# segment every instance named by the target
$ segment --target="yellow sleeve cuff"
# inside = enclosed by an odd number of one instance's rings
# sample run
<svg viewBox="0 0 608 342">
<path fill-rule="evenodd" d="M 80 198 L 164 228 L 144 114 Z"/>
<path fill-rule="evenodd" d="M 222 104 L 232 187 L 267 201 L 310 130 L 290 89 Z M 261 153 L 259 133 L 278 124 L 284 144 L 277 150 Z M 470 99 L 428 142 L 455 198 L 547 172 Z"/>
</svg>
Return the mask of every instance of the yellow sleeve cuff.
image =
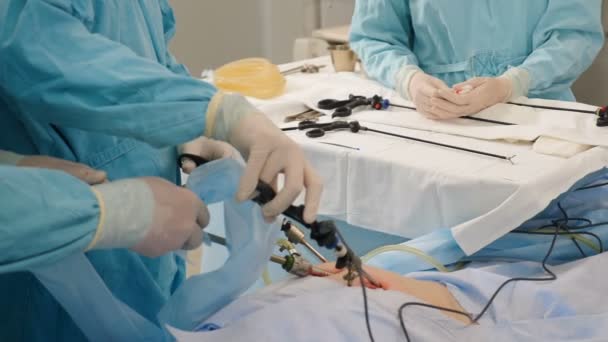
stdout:
<svg viewBox="0 0 608 342">
<path fill-rule="evenodd" d="M 208 105 L 208 108 L 206 113 L 206 117 L 205 126 L 206 126 L 204 135 L 210 138 L 214 137 L 218 110 L 225 94 L 219 90 L 212 98 Z"/>
<path fill-rule="evenodd" d="M 99 191 L 92 187 L 91 186 L 91 191 L 93 192 L 97 199 L 99 207 L 99 218 L 98 223 L 93 240 L 89 244 L 85 250 L 85 251 L 89 251 L 91 249 L 96 245 L 100 238 L 103 234 L 104 225 L 106 216 L 106 209 L 105 202 L 102 195 Z"/>
</svg>

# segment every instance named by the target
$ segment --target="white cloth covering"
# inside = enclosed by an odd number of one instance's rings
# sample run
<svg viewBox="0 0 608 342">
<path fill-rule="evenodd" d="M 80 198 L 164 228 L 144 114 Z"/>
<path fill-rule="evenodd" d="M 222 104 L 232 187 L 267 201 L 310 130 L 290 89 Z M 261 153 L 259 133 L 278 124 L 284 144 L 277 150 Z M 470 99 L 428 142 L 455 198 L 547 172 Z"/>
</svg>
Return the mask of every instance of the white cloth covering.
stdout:
<svg viewBox="0 0 608 342">
<path fill-rule="evenodd" d="M 416 112 L 397 108 L 385 111 L 357 110 L 348 120 L 358 120 L 367 127 L 487 152 L 513 158 L 513 164 L 507 161 L 369 132 L 332 132 L 319 139 L 308 139 L 302 131 L 292 131 L 287 133 L 302 146 L 313 165 L 323 177 L 325 186 L 320 212 L 369 229 L 414 238 L 441 228 L 452 228 L 455 239 L 467 254 L 473 253 L 515 228 L 545 208 L 549 202 L 586 175 L 602 168 L 608 163 L 608 150 L 604 146 L 608 146 L 608 128 L 597 128 L 594 115 L 543 110 L 503 104 L 487 110 L 477 116 L 519 124 L 515 126 L 500 126 L 463 119 L 441 122 L 425 119 Z M 325 98 L 344 99 L 350 94 L 371 96 L 377 94 L 403 104 L 410 104 L 396 97 L 395 92 L 361 76 L 349 73 L 333 73 L 326 68 L 322 73 L 314 75 L 298 74 L 288 77 L 287 92 L 276 100 L 255 102 L 281 127 L 295 126 L 281 122 L 283 117 L 301 111 L 303 103 L 313 105 Z M 533 147 L 533 141 L 540 137 L 560 137 L 558 143 L 586 144 L 591 147 L 579 149 L 569 158 L 538 153 L 540 146 Z M 517 102 L 585 109 L 594 109 L 587 105 L 554 101 L 521 99 Z M 344 146 L 325 145 L 330 143 Z"/>
</svg>

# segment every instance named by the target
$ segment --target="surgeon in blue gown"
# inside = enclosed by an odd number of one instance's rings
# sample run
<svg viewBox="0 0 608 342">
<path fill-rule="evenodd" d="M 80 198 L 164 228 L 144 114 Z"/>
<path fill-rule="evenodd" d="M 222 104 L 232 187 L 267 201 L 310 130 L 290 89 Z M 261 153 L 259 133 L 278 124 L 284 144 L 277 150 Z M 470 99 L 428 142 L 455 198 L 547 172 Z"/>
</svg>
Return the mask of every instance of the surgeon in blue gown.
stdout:
<svg viewBox="0 0 608 342">
<path fill-rule="evenodd" d="M 237 195 L 241 201 L 251 196 L 259 179 L 272 183 L 280 171 L 285 174 L 285 185 L 272 202 L 262 208 L 264 216 L 270 219 L 282 211 L 306 188 L 305 220 L 310 221 L 315 217 L 322 186 L 318 177 L 304 159 L 301 150 L 240 95 L 219 93 L 213 86 L 190 77 L 186 69 L 168 51 L 168 42 L 174 32 L 174 16 L 166 0 L 128 1 L 118 0 L 8 0 L 0 2 L 0 148 L 24 155 L 47 155 L 82 163 L 105 172 L 109 181 L 148 176 L 161 177 L 175 185 L 180 182 L 176 160 L 178 148 L 204 136 L 230 142 L 248 161 Z M 105 232 L 84 232 L 77 214 L 85 208 L 66 211 L 64 220 L 46 220 L 41 216 L 31 216 L 28 225 L 19 224 L 28 211 L 2 211 L 2 241 L 27 244 L 23 236 L 35 237 L 33 244 L 47 247 L 44 255 L 30 255 L 28 246 L 9 244 L 11 255 L 0 264 L 0 341 L 85 340 L 84 336 L 60 305 L 28 271 L 49 261 L 87 250 L 87 256 L 107 286 L 114 295 L 152 322 L 157 322 L 156 314 L 184 278 L 184 265 L 173 252 L 159 255 L 163 226 L 155 211 L 147 218 L 160 230 L 148 249 L 129 248 L 136 240 L 129 224 L 118 225 L 109 237 Z M 60 191 L 36 194 L 42 187 L 23 188 L 32 198 L 9 196 L 16 208 L 29 208 L 41 212 L 50 211 L 58 201 L 67 200 Z M 75 192 L 66 178 L 53 174 L 51 180 L 68 194 Z M 87 199 L 79 202 L 90 210 L 93 195 L 87 193 Z"/>
<path fill-rule="evenodd" d="M 385 85 L 395 89 L 405 98 L 414 102 L 418 111 L 433 119 L 446 119 L 476 113 L 487 107 L 523 96 L 538 98 L 574 101 L 571 85 L 591 64 L 603 45 L 604 35 L 601 20 L 601 0 L 509 0 L 456 1 L 450 0 L 366 0 L 356 2 L 350 39 L 352 48 L 359 55 L 368 74 Z"/>
</svg>

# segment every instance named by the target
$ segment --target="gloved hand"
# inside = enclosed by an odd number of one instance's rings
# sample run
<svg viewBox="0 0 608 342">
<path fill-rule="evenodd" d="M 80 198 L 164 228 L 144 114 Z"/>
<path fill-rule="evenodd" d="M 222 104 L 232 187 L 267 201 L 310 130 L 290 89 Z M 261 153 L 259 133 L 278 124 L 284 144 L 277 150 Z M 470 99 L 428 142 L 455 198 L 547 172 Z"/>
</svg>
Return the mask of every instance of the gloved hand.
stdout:
<svg viewBox="0 0 608 342">
<path fill-rule="evenodd" d="M 146 177 L 137 179 L 129 179 L 98 185 L 93 188 L 98 197 L 102 214 L 95 237 L 87 249 L 128 248 L 147 257 L 156 257 L 178 249 L 192 250 L 201 245 L 203 236 L 202 229 L 206 227 L 209 221 L 209 213 L 205 204 L 192 192 L 159 178 Z"/>
<path fill-rule="evenodd" d="M 474 78 L 468 81 L 455 85 L 453 89 L 440 91 L 438 96 L 442 97 L 433 100 L 433 105 L 439 108 L 444 112 L 438 119 L 448 119 L 478 113 L 484 109 L 499 103 L 505 102 L 511 97 L 512 89 L 512 85 L 509 79 L 500 77 L 492 78 L 482 77 L 484 78 Z M 458 93 L 462 90 L 467 88 L 472 89 L 466 93 Z"/>
<path fill-rule="evenodd" d="M 440 109 L 445 113 L 439 119 L 446 119 L 468 115 L 475 114 L 493 105 L 506 102 L 521 96 L 527 95 L 530 81 L 529 75 L 526 70 L 518 68 L 511 68 L 501 76 L 497 77 L 480 77 L 471 79 L 465 82 L 454 85 L 452 89 L 447 90 L 443 89 L 438 92 L 438 97 L 433 100 L 433 105 Z"/>
<path fill-rule="evenodd" d="M 397 89 L 404 98 L 411 101 L 415 104 L 417 111 L 422 114 L 431 119 L 439 119 L 443 113 L 441 110 L 433 105 L 433 100 L 437 95 L 440 90 L 449 90 L 450 88 L 441 80 L 427 74 L 418 68 L 413 66 L 407 66 L 402 73 L 400 84 Z"/>
<path fill-rule="evenodd" d="M 200 137 L 192 141 L 184 144 L 179 147 L 180 154 L 184 154 L 182 153 L 197 155 L 209 161 L 211 161 L 226 158 L 235 158 L 237 153 L 233 147 L 227 143 L 203 137 Z M 181 168 L 187 174 L 189 174 L 197 167 L 193 160 L 186 159 L 182 161 Z"/>
<path fill-rule="evenodd" d="M 63 171 L 72 175 L 91 185 L 99 184 L 104 182 L 107 180 L 105 171 L 96 170 L 86 165 L 53 157 L 43 156 L 24 156 L 17 161 L 16 166 L 52 169 Z"/>
<path fill-rule="evenodd" d="M 240 183 L 236 199 L 241 201 L 253 197 L 258 180 L 273 184 L 280 173 L 284 173 L 285 177 L 284 187 L 278 192 L 276 197 L 262 208 L 263 214 L 267 220 L 271 220 L 283 212 L 287 207 L 293 203 L 304 187 L 306 188 L 304 218 L 307 223 L 315 220 L 322 190 L 322 183 L 320 178 L 305 159 L 303 153 L 297 144 L 290 139 L 265 116 L 254 107 L 242 96 L 234 94 L 224 95 L 220 93 L 211 101 L 207 115 L 207 126 L 205 135 L 219 140 L 227 141 L 237 149 L 247 161 L 245 171 Z"/>
</svg>

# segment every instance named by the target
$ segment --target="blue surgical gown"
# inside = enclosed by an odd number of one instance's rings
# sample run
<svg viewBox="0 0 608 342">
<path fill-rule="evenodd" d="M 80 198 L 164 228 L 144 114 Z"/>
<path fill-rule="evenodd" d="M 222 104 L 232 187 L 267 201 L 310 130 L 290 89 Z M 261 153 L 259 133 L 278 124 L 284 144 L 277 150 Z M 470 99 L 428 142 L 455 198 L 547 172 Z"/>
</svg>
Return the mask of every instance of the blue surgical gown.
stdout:
<svg viewBox="0 0 608 342">
<path fill-rule="evenodd" d="M 574 81 L 590 66 L 603 44 L 604 36 L 601 20 L 601 0 L 482 0 L 478 1 L 432 0 L 367 0 L 356 2 L 350 39 L 353 50 L 359 55 L 368 74 L 391 88 L 396 88 L 398 71 L 407 65 L 417 65 L 427 73 L 443 80 L 450 86 L 477 76 L 493 77 L 501 75 L 511 66 L 523 68 L 529 72 L 531 80 L 528 97 L 567 100 L 575 100 L 571 88 Z"/>
<path fill-rule="evenodd" d="M 5 0 L 0 3 L 0 148 L 24 154 L 44 154 L 84 163 L 106 171 L 111 180 L 142 176 L 157 176 L 179 183 L 175 146 L 201 136 L 205 127 L 204 113 L 216 89 L 210 85 L 189 77 L 187 70 L 168 51 L 168 41 L 174 33 L 173 13 L 166 0 Z M 24 211 L 5 210 L 4 203 L 10 201 L 17 207 L 30 209 L 34 212 L 52 213 L 56 203 L 66 199 L 56 192 L 46 193 L 39 187 L 25 187 L 31 198 L 1 193 L 3 231 L 10 228 L 11 241 L 18 243 L 0 265 L 0 341 L 85 340 L 83 336 L 59 304 L 28 271 L 40 265 L 84 249 L 85 221 L 68 218 L 92 204 L 84 197 L 73 201 L 74 209 L 65 212 L 65 220 L 53 220 L 44 216 L 30 216 L 30 227 L 20 224 Z M 153 322 L 157 322 L 156 314 L 184 278 L 184 264 L 172 254 L 153 259 L 140 256 L 127 250 L 90 251 L 87 256 L 114 295 Z M 58 187 L 69 189 L 67 182 L 60 177 L 55 180 Z M 37 247 L 47 251 L 39 255 L 29 254 L 29 249 Z M 37 195 L 43 198 L 31 205 Z"/>
</svg>

